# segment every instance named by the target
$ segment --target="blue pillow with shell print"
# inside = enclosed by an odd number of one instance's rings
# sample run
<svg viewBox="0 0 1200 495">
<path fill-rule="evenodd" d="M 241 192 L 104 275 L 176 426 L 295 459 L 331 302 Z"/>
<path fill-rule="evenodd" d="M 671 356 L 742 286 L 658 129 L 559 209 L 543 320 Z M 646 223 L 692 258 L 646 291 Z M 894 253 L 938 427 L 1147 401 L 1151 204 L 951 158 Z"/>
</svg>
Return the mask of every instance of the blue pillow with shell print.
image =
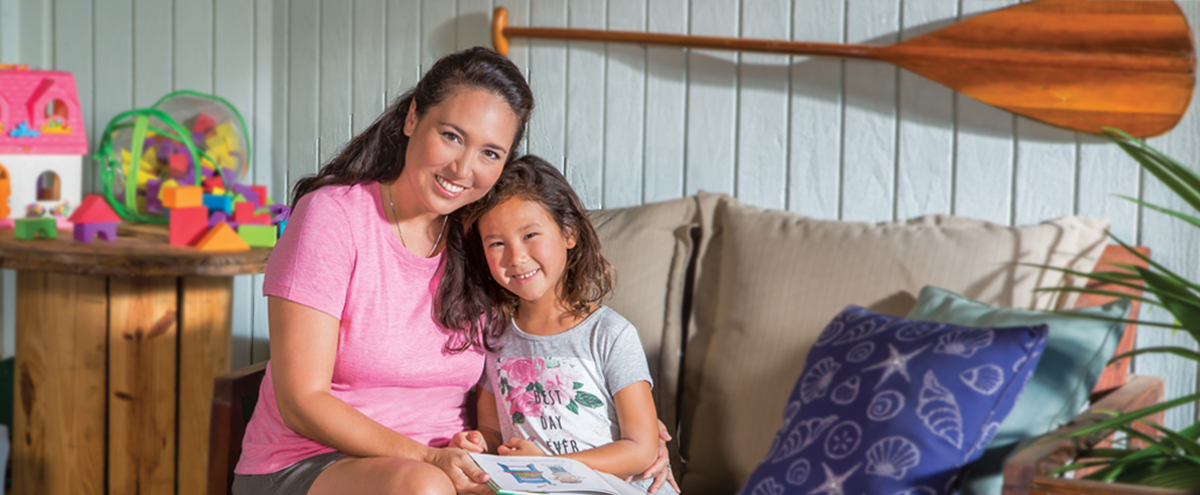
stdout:
<svg viewBox="0 0 1200 495">
<path fill-rule="evenodd" d="M 981 456 L 1035 369 L 1047 339 L 1046 325 L 998 328 L 976 328 L 917 321 L 875 313 L 860 307 L 849 306 L 830 322 L 811 349 L 804 368 L 791 393 L 784 414 L 784 422 L 766 456 L 740 491 L 740 495 L 936 495 L 957 493 L 959 469 Z"/>
</svg>

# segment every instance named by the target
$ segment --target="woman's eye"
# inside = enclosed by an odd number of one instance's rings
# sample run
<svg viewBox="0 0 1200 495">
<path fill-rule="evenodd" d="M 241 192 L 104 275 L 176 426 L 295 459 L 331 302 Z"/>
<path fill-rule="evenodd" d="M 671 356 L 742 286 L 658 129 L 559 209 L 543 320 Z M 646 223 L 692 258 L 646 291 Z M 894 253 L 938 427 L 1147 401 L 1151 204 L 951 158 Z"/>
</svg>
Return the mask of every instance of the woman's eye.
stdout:
<svg viewBox="0 0 1200 495">
<path fill-rule="evenodd" d="M 490 158 L 497 160 L 501 158 L 499 154 L 493 151 L 489 150 L 485 150 L 485 154 Z"/>
<path fill-rule="evenodd" d="M 461 140 L 458 135 L 451 132 L 443 132 L 443 136 L 452 141 L 456 142 L 460 142 Z"/>
</svg>

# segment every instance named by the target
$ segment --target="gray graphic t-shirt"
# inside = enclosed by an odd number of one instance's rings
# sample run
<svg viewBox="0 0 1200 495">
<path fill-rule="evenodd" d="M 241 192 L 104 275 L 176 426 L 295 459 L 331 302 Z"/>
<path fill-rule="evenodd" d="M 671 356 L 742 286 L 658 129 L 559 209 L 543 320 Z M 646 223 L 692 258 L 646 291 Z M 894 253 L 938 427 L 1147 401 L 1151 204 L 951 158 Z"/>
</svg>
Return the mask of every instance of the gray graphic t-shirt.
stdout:
<svg viewBox="0 0 1200 495">
<path fill-rule="evenodd" d="M 481 387 L 494 395 L 503 439 L 518 437 L 531 441 L 549 455 L 573 453 L 607 444 L 621 437 L 612 394 L 637 381 L 651 382 L 645 354 L 634 326 L 623 317 L 608 307 L 602 306 L 574 328 L 553 336 L 528 335 L 512 323 L 497 343 L 497 352 L 488 353 Z M 634 483 L 644 490 L 650 483 Z"/>
</svg>

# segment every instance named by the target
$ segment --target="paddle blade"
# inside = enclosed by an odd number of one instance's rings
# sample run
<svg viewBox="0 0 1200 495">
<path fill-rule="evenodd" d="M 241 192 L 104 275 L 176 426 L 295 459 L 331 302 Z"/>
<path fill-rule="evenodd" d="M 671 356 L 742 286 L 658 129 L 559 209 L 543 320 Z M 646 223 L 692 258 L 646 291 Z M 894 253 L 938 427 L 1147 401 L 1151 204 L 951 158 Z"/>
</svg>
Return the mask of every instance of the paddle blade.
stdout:
<svg viewBox="0 0 1200 495">
<path fill-rule="evenodd" d="M 1096 134 L 1104 127 L 1115 127 L 1141 138 L 1165 133 L 1176 125 L 1189 107 L 1195 82 L 1195 57 L 1191 31 L 1180 8 L 1170 0 L 1040 0 L 986 13 L 933 32 L 879 50 L 877 58 L 887 60 L 986 103 L 1053 125 Z"/>
</svg>

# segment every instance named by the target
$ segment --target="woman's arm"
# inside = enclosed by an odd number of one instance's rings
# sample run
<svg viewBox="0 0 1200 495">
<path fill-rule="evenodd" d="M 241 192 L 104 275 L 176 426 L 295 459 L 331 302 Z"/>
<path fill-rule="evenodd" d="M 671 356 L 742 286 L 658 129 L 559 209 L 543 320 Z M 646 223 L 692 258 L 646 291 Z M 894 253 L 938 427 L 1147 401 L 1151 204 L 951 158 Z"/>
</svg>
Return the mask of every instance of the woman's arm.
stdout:
<svg viewBox="0 0 1200 495">
<path fill-rule="evenodd" d="M 427 462 L 437 466 L 447 473 L 458 488 L 473 480 L 478 484 L 486 480 L 486 476 L 462 450 L 431 448 L 396 432 L 378 423 L 331 394 L 331 381 L 337 351 L 339 320 L 318 310 L 279 297 L 269 296 L 268 301 L 272 379 L 281 418 L 289 429 L 341 452 L 358 457 L 393 457 Z"/>
<path fill-rule="evenodd" d="M 656 411 L 649 383 L 644 381 L 637 381 L 623 388 L 613 396 L 622 439 L 585 451 L 562 455 L 582 462 L 592 468 L 612 474 L 622 478 L 641 474 L 656 460 L 659 443 L 659 432 Z"/>
</svg>

